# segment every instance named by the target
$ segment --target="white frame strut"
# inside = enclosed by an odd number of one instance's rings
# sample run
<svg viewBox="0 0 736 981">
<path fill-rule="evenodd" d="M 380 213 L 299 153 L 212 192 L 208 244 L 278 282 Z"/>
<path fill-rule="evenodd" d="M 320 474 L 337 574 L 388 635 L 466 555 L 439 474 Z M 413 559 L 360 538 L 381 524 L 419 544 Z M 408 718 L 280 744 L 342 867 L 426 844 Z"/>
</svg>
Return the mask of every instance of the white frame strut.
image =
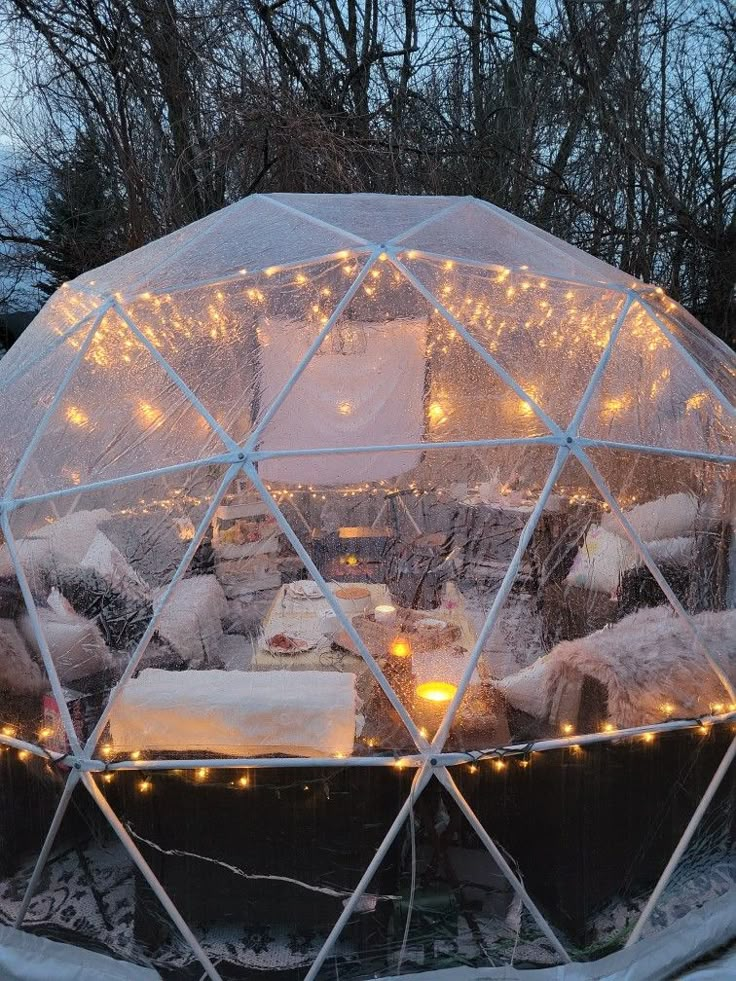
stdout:
<svg viewBox="0 0 736 981">
<path fill-rule="evenodd" d="M 21 926 L 75 789 L 80 783 L 93 799 L 211 980 L 220 981 L 217 969 L 172 902 L 96 783 L 95 773 L 164 770 L 333 767 L 414 767 L 411 791 L 307 973 L 305 981 L 315 981 L 362 896 L 430 780 L 436 778 L 461 811 L 564 964 L 571 957 L 461 793 L 448 768 L 489 757 L 524 756 L 530 746 L 515 744 L 471 753 L 443 752 L 451 725 L 489 637 L 515 581 L 525 551 L 568 460 L 577 459 L 616 518 L 732 700 L 729 711 L 696 719 L 677 719 L 619 731 L 577 734 L 534 742 L 534 753 L 735 721 L 736 691 L 693 624 L 586 450 L 651 454 L 733 467 L 736 456 L 644 444 L 630 444 L 580 436 L 579 429 L 633 307 L 638 303 L 718 402 L 733 417 L 736 409 L 668 327 L 666 315 L 657 313 L 633 284 L 561 277 L 519 268 L 512 271 L 621 298 L 621 309 L 568 427 L 564 430 L 532 399 L 493 355 L 450 312 L 402 259 L 418 257 L 429 262 L 446 261 L 481 271 L 500 270 L 506 267 L 411 248 L 405 240 L 476 199 L 458 198 L 383 243 L 370 242 L 274 196 L 255 197 L 316 227 L 339 233 L 352 247 L 268 268 L 279 272 L 349 259 L 363 264 L 279 394 L 266 408 L 245 442 L 239 442 L 218 422 L 121 305 L 145 297 L 135 289 L 151 282 L 148 294 L 172 293 L 256 280 L 266 269 L 247 269 L 158 289 L 152 274 L 171 267 L 177 257 L 205 239 L 216 237 L 221 219 L 216 218 L 135 279 L 117 299 L 95 295 L 98 305 L 0 382 L 8 389 L 19 377 L 93 322 L 69 365 L 0 499 L 0 522 L 71 751 L 66 754 L 48 751 L 35 743 L 0 733 L 0 745 L 71 767 L 55 813 L 24 894 L 15 922 Z M 334 611 L 415 744 L 416 750 L 397 759 L 386 755 L 316 759 L 312 758 L 122 759 L 111 763 L 95 755 L 117 697 L 138 667 L 166 604 L 186 571 L 232 481 L 241 474 L 249 480 Z M 258 461 L 276 458 L 513 446 L 555 448 L 554 462 L 470 655 L 457 690 L 431 743 L 425 739 L 330 590 L 284 513 L 258 474 Z M 170 581 L 154 607 L 152 617 L 84 746 L 79 744 L 10 527 L 14 510 L 158 477 L 170 477 L 214 466 L 222 467 L 222 477 Z M 529 406 L 548 432 L 545 436 L 361 446 L 258 450 L 259 439 L 301 378 L 310 361 L 348 307 L 378 258 L 387 258 L 402 277 L 450 324 L 500 381 Z M 150 470 L 24 496 L 16 495 L 17 486 L 106 314 L 112 308 L 164 372 L 185 403 L 194 409 L 224 446 L 224 452 Z M 626 943 L 631 946 L 639 937 L 736 754 L 734 738 Z M 527 236 L 532 234 L 521 222 L 482 201 L 475 203 Z M 549 241 L 567 261 L 582 262 Z M 82 282 L 71 285 L 90 296 L 90 291 Z"/>
</svg>

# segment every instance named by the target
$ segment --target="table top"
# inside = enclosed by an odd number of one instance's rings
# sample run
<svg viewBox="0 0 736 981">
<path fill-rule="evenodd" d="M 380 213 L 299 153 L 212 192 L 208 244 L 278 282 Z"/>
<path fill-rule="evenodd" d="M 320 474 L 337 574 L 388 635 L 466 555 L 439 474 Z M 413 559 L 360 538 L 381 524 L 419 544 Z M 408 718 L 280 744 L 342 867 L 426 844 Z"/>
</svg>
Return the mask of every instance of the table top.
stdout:
<svg viewBox="0 0 736 981">
<path fill-rule="evenodd" d="M 307 600 L 295 600 L 290 597 L 287 585 L 281 585 L 264 620 L 262 634 L 259 640 L 252 666 L 256 670 L 327 670 L 350 671 L 359 674 L 368 669 L 363 659 L 352 654 L 333 649 L 331 639 L 322 633 L 322 615 L 330 609 L 327 599 Z M 442 604 L 437 609 L 427 612 L 428 616 L 440 618 L 456 625 L 461 631 L 457 644 L 470 652 L 475 644 L 477 634 L 467 614 L 465 600 L 453 582 L 444 586 Z M 314 647 L 302 653 L 286 655 L 273 654 L 266 647 L 265 639 L 279 633 L 285 633 L 316 641 Z M 391 598 L 385 583 L 354 583 L 363 586 L 370 591 L 369 606 L 390 603 Z"/>
</svg>

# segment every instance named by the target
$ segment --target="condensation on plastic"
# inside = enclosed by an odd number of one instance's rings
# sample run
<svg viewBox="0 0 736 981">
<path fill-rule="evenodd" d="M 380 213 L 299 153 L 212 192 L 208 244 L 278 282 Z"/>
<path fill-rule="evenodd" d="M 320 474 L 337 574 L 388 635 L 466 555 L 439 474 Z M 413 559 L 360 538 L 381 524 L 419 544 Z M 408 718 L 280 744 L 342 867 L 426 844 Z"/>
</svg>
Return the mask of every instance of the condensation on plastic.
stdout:
<svg viewBox="0 0 736 981">
<path fill-rule="evenodd" d="M 508 269 L 483 270 L 452 261 L 431 261 L 406 254 L 401 260 L 483 349 L 489 353 L 529 396 L 561 426 L 569 425 L 607 344 L 624 304 L 621 292 L 580 286 L 529 272 L 512 271 Z M 517 430 L 518 435 L 541 434 L 546 427 L 536 420 L 532 407 L 517 397 L 512 403 L 517 421 L 527 419 L 534 428 L 530 431 Z M 437 361 L 454 363 L 457 352 L 465 348 L 456 330 L 450 330 L 452 346 L 443 343 Z"/>
</svg>

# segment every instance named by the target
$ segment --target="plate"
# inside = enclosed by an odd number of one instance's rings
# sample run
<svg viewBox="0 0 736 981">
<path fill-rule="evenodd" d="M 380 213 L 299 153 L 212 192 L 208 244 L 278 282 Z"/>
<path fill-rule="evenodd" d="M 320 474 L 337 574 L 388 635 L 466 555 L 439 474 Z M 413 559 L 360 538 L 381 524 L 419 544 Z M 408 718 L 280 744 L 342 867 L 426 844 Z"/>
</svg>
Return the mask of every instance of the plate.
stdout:
<svg viewBox="0 0 736 981">
<path fill-rule="evenodd" d="M 314 600 L 323 599 L 324 595 L 318 585 L 310 581 L 307 580 L 303 581 L 299 581 L 288 584 L 287 589 L 287 594 L 291 599 L 298 600 Z"/>
<path fill-rule="evenodd" d="M 315 646 L 315 642 L 289 634 L 282 632 L 273 635 L 265 640 L 265 647 L 270 653 L 281 656 L 292 656 L 307 652 Z"/>
</svg>

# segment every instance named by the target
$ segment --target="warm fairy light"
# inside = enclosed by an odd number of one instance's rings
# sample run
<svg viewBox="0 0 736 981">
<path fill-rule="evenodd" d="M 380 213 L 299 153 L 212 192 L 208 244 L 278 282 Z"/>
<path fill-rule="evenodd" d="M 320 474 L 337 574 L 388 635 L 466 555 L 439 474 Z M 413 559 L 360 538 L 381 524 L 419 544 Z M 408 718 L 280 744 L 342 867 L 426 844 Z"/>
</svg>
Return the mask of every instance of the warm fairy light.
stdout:
<svg viewBox="0 0 736 981">
<path fill-rule="evenodd" d="M 11 738 L 16 736 L 17 730 L 14 726 L 8 725 L 2 726 L 2 734 L 6 736 Z"/>
<path fill-rule="evenodd" d="M 395 760 L 393 764 L 394 768 L 399 769 L 404 769 L 407 765 L 406 760 L 400 758 Z"/>
<path fill-rule="evenodd" d="M 138 750 L 134 751 L 130 754 L 132 760 L 139 760 L 141 757 L 141 751 Z"/>
<path fill-rule="evenodd" d="M 478 766 L 475 764 L 471 764 L 468 769 L 471 774 L 477 774 L 478 770 Z"/>
<path fill-rule="evenodd" d="M 359 558 L 354 554 L 350 554 L 345 557 L 345 564 L 351 567 L 356 567 L 359 563 Z"/>
<path fill-rule="evenodd" d="M 655 738 L 655 734 L 652 732 L 648 732 L 643 734 L 642 738 L 645 743 L 652 743 Z"/>
<path fill-rule="evenodd" d="M 102 776 L 102 780 L 107 784 L 111 783 L 114 775 L 111 773 L 104 773 Z"/>
<path fill-rule="evenodd" d="M 429 404 L 427 412 L 430 422 L 437 426 L 446 420 L 446 413 L 442 404 L 438 401 L 434 401 Z"/>
<path fill-rule="evenodd" d="M 629 400 L 625 398 L 614 398 L 605 399 L 603 406 L 606 411 L 611 414 L 615 414 L 621 412 L 627 408 L 628 402 Z"/>
<path fill-rule="evenodd" d="M 519 399 L 517 405 L 517 410 L 519 414 L 523 416 L 528 417 L 534 414 L 534 410 L 530 402 L 525 400 Z"/>
<path fill-rule="evenodd" d="M 379 254 L 379 261 L 383 262 L 387 261 L 388 255 L 384 252 L 383 252 Z"/>
<path fill-rule="evenodd" d="M 711 708 L 713 714 L 719 714 L 723 712 L 724 708 L 724 704 L 719 702 L 720 703 L 714 703 Z"/>
<path fill-rule="evenodd" d="M 580 745 L 576 744 L 575 744 L 571 746 L 570 745 L 570 749 L 574 754 L 578 755 L 582 753 L 582 749 Z"/>
<path fill-rule="evenodd" d="M 406 658 L 410 656 L 412 652 L 410 641 L 407 638 L 399 636 L 392 641 L 389 646 L 389 653 L 393 656 L 399 658 Z"/>
<path fill-rule="evenodd" d="M 519 761 L 519 766 L 523 768 L 527 768 L 529 766 L 529 762 L 530 761 L 523 759 Z"/>
<path fill-rule="evenodd" d="M 18 759 L 25 762 L 31 755 L 29 751 L 25 750 L 18 751 Z"/>
<path fill-rule="evenodd" d="M 351 415 L 353 411 L 353 407 L 352 403 L 346 401 L 338 404 L 338 411 L 341 415 L 346 416 Z"/>
<path fill-rule="evenodd" d="M 574 726 L 570 723 L 564 723 L 561 727 L 563 734 L 568 735 L 572 734 L 574 731 Z"/>
<path fill-rule="evenodd" d="M 209 773 L 208 769 L 204 767 L 196 768 L 195 774 L 195 778 L 199 781 L 203 781 L 207 779 Z"/>
<path fill-rule="evenodd" d="M 601 726 L 603 733 L 608 733 L 616 731 L 616 726 L 610 722 L 606 722 Z"/>
<path fill-rule="evenodd" d="M 429 734 L 427 729 L 425 729 L 427 728 L 423 726 L 419 728 L 419 733 L 421 737 L 427 739 Z"/>
<path fill-rule="evenodd" d="M 101 747 L 101 754 L 106 757 L 108 757 L 113 753 L 113 748 L 111 744 L 106 744 Z"/>
<path fill-rule="evenodd" d="M 248 775 L 244 775 L 239 777 L 237 783 L 242 788 L 248 787 L 250 782 Z"/>
<path fill-rule="evenodd" d="M 87 425 L 89 421 L 88 415 L 82 410 L 75 406 L 68 406 L 66 413 L 66 418 L 71 424 L 79 427 L 83 427 Z"/>
<path fill-rule="evenodd" d="M 709 735 L 710 727 L 704 724 L 699 726 L 698 726 L 697 730 L 700 735 Z"/>
<path fill-rule="evenodd" d="M 695 394 L 686 400 L 685 404 L 687 411 L 694 411 L 704 406 L 708 400 L 708 396 L 706 392 L 700 392 Z"/>
<path fill-rule="evenodd" d="M 138 788 L 139 792 L 145 793 L 149 792 L 152 788 L 152 783 L 150 779 L 146 778 L 138 782 Z"/>
<path fill-rule="evenodd" d="M 457 690 L 457 686 L 447 682 L 434 681 L 421 684 L 416 687 L 416 694 L 423 699 L 435 703 L 440 703 L 449 702 L 453 697 Z"/>
<path fill-rule="evenodd" d="M 506 764 L 502 759 L 497 759 L 493 761 L 493 766 L 496 771 L 500 771 L 505 770 Z"/>
<path fill-rule="evenodd" d="M 50 727 L 44 727 L 39 731 L 38 736 L 40 740 L 45 740 L 51 737 L 53 733 L 53 729 Z"/>
<path fill-rule="evenodd" d="M 667 716 L 671 716 L 674 711 L 674 706 L 670 703 L 664 703 L 662 706 L 663 711 Z"/>
<path fill-rule="evenodd" d="M 138 407 L 138 414 L 142 421 L 146 425 L 158 425 L 163 419 L 163 413 L 149 402 L 142 401 Z"/>
</svg>

